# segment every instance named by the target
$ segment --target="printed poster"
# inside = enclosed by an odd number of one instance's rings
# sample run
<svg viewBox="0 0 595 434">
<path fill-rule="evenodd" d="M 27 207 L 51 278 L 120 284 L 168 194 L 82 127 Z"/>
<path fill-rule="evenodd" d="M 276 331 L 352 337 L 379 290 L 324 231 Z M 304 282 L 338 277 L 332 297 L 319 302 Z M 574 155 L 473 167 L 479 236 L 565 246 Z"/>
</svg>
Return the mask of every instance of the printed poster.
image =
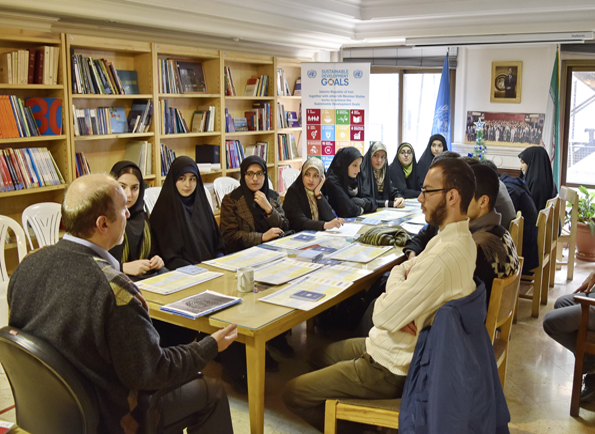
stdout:
<svg viewBox="0 0 595 434">
<path fill-rule="evenodd" d="M 366 127 L 368 123 L 369 107 L 369 87 L 370 63 L 302 63 L 302 111 L 303 145 L 307 150 L 301 154 L 306 158 L 318 158 L 322 160 L 327 170 L 336 152 L 343 147 L 353 146 L 359 149 L 363 156 L 365 152 Z"/>
</svg>

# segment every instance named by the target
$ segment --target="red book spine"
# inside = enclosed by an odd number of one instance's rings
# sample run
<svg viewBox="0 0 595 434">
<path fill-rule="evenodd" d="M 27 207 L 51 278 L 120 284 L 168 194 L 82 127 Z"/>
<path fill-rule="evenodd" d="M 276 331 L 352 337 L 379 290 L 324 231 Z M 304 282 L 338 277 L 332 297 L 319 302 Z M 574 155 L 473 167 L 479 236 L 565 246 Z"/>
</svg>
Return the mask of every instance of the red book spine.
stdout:
<svg viewBox="0 0 595 434">
<path fill-rule="evenodd" d="M 14 185 L 12 181 L 8 167 L 6 163 L 6 161 L 2 152 L 0 152 L 0 176 L 2 176 L 6 191 L 10 191 L 14 190 Z"/>
<path fill-rule="evenodd" d="M 43 84 L 44 62 L 44 49 L 35 49 L 35 59 L 34 80 L 34 84 Z"/>
<path fill-rule="evenodd" d="M 28 50 L 29 54 L 28 71 L 28 84 L 33 84 L 35 83 L 34 79 L 35 63 L 35 58 L 36 54 L 35 50 L 29 49 L 31 50 Z"/>
</svg>

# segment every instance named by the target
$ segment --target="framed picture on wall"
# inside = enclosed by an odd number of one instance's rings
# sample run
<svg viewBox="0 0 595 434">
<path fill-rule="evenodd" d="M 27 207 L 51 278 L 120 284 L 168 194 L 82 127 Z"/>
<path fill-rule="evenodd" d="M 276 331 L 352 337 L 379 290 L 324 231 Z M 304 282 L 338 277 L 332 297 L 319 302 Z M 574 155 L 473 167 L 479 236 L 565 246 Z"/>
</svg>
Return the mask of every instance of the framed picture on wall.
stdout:
<svg viewBox="0 0 595 434">
<path fill-rule="evenodd" d="M 492 64 L 490 102 L 517 103 L 521 102 L 522 67 L 522 61 L 494 61 Z"/>
</svg>

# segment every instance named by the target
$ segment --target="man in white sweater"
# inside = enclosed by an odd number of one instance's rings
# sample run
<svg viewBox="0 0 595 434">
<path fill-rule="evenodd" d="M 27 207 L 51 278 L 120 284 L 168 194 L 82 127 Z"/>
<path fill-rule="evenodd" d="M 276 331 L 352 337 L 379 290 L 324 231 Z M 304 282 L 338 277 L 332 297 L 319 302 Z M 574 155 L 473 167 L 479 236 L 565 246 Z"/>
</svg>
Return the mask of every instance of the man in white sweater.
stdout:
<svg viewBox="0 0 595 434">
<path fill-rule="evenodd" d="M 433 164 L 427 174 L 418 200 L 428 223 L 439 226 L 440 230 L 420 255 L 393 268 L 386 286 L 386 292 L 377 299 L 373 315 L 374 326 L 370 331 L 368 338 L 355 338 L 334 343 L 311 354 L 308 360 L 314 371 L 295 378 L 287 384 L 283 397 L 288 408 L 322 432 L 324 424 L 324 407 L 326 399 L 354 398 L 375 399 L 400 398 L 417 340 L 417 331 L 431 324 L 437 310 L 448 301 L 470 295 L 475 289 L 473 278 L 477 249 L 469 230 L 469 222 L 466 212 L 475 190 L 475 177 L 467 164 L 457 159 L 444 159 Z M 349 432 L 356 427 L 343 426 L 341 432 Z"/>
</svg>

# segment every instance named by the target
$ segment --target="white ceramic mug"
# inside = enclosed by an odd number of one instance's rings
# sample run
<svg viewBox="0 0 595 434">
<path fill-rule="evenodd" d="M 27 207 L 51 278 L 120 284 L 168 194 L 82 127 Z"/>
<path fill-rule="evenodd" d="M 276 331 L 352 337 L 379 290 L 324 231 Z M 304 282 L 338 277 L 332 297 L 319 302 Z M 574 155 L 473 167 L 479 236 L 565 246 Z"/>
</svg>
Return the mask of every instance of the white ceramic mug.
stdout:
<svg viewBox="0 0 595 434">
<path fill-rule="evenodd" d="M 238 292 L 253 292 L 254 288 L 254 269 L 251 267 L 245 267 L 237 269 Z"/>
</svg>

